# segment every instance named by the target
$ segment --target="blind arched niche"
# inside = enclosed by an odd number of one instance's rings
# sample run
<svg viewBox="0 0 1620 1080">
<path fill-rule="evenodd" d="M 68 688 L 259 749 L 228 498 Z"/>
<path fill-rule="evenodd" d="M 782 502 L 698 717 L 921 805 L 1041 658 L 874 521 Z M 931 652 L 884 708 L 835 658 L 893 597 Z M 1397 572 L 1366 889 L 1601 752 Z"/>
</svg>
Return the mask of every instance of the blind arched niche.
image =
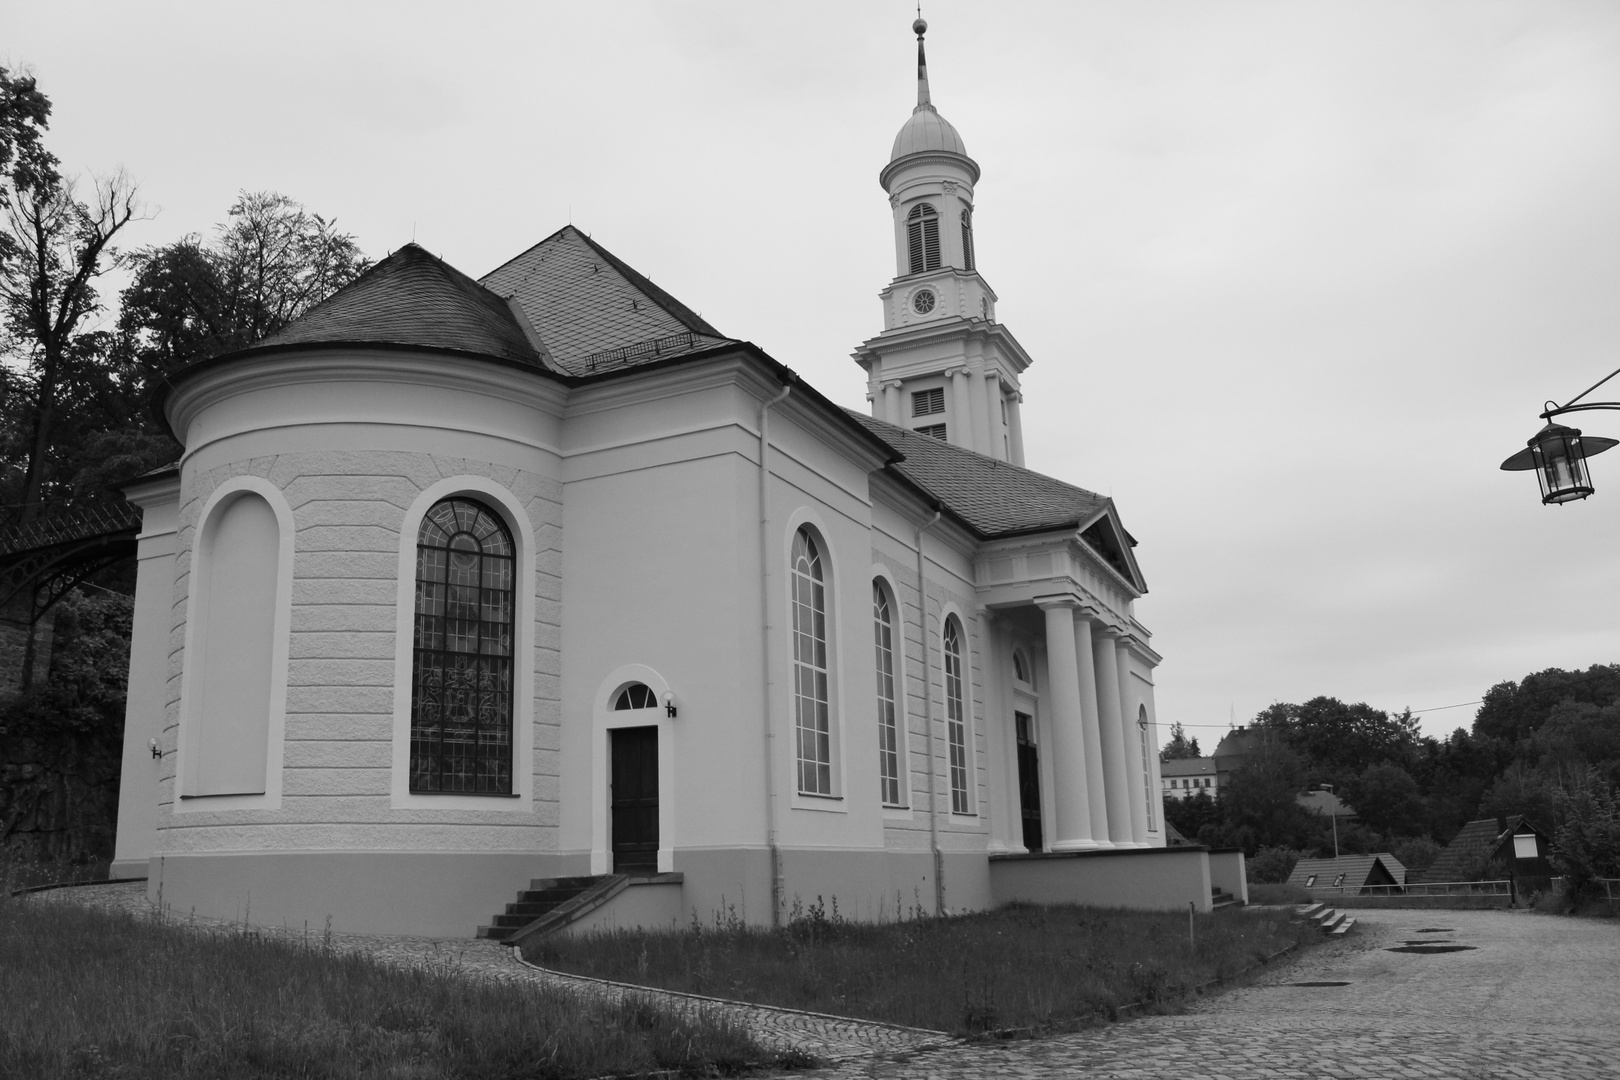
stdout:
<svg viewBox="0 0 1620 1080">
<path fill-rule="evenodd" d="M 280 531 L 275 513 L 263 496 L 245 491 L 216 508 L 204 523 L 199 545 L 192 656 L 186 662 L 193 667 L 197 699 L 188 708 L 190 744 L 187 795 L 263 794 L 266 789 Z"/>
</svg>

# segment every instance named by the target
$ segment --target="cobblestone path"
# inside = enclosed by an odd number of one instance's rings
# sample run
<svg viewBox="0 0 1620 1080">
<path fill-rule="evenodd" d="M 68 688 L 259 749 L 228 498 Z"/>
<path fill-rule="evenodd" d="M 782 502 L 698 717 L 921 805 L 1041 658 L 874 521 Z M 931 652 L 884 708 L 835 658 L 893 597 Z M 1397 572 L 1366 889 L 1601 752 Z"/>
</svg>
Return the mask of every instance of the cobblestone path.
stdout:
<svg viewBox="0 0 1620 1080">
<path fill-rule="evenodd" d="M 588 995 L 650 994 L 679 1007 L 715 1008 L 743 1020 L 771 1045 L 797 1048 L 835 1064 L 796 1076 L 827 1080 L 956 1080 L 1084 1077 L 1088 1080 L 1249 1080 L 1253 1078 L 1416 1078 L 1577 1080 L 1620 1079 L 1620 923 L 1559 918 L 1526 912 L 1359 911 L 1357 930 L 1292 962 L 1269 968 L 1255 982 L 1198 1003 L 1185 1015 L 1149 1017 L 1066 1035 L 996 1044 L 964 1043 L 931 1032 L 641 990 L 543 971 L 519 963 L 512 950 L 486 941 L 331 935 L 333 948 L 365 952 L 388 963 L 456 970 L 501 981 L 567 987 Z M 143 884 L 125 884 L 60 890 L 38 895 L 49 902 L 71 902 L 150 915 Z M 1467 950 L 1430 954 L 1389 952 L 1410 942 L 1465 945 Z M 264 934 L 320 942 L 321 930 L 256 928 Z M 225 927 L 225 922 L 197 919 L 196 924 Z M 1311 981 L 1345 986 L 1300 986 Z"/>
</svg>

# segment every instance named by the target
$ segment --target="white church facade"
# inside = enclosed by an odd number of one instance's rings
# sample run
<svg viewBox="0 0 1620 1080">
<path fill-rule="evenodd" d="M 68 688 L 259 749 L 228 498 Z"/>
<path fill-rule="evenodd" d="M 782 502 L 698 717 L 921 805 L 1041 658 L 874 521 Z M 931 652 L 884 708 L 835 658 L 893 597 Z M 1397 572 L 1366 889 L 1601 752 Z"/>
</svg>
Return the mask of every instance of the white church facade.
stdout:
<svg viewBox="0 0 1620 1080">
<path fill-rule="evenodd" d="M 185 453 L 177 467 L 126 487 L 143 516 L 115 875 L 147 876 L 150 894 L 179 911 L 359 931 L 468 936 L 532 879 L 630 874 L 638 881 L 599 917 L 640 922 L 727 910 L 764 925 L 819 897 L 857 919 L 982 908 L 1015 898 L 1208 909 L 1213 885 L 1241 891 L 1241 859 L 1164 846 L 1152 681 L 1159 658 L 1132 607 L 1147 588 L 1112 500 L 1023 468 L 1020 379 L 1032 360 L 995 316 L 996 296 L 974 266 L 972 209 L 979 168 L 929 100 L 919 29 L 919 100 L 880 176 L 894 211 L 897 276 L 883 292 L 884 330 L 854 351 L 868 378 L 871 416 L 840 409 L 755 345 L 728 337 L 577 229 L 568 226 L 476 281 L 410 244 L 276 335 L 177 372 L 159 404 Z"/>
</svg>

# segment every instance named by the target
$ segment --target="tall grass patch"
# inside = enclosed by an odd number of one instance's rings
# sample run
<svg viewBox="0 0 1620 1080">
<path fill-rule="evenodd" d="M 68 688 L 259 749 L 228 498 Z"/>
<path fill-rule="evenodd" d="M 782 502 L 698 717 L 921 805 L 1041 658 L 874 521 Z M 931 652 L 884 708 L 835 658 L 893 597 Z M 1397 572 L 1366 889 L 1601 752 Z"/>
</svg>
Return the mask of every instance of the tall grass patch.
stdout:
<svg viewBox="0 0 1620 1080">
<path fill-rule="evenodd" d="M 1246 970 L 1285 947 L 1314 939 L 1281 911 L 1232 910 L 1196 916 L 1189 939 L 1189 916 L 1184 914 L 1015 905 L 980 914 L 882 923 L 854 923 L 826 914 L 819 901 L 779 931 L 749 927 L 730 919 L 665 931 L 616 930 L 545 938 L 524 947 L 526 959 L 565 972 L 695 993 L 964 1034 L 1106 1019 L 1128 1004 L 1158 1012 L 1173 1009 L 1190 989 Z"/>
<path fill-rule="evenodd" d="M 492 983 L 446 964 L 408 969 L 329 949 L 318 935 L 308 944 L 259 937 L 251 932 L 207 930 L 33 900 L 0 900 L 0 1076 L 158 1078 L 296 1077 L 301 1078 L 572 1078 L 671 1070 L 690 1075 L 734 1074 L 755 1064 L 800 1065 L 763 1049 L 741 1027 L 709 1010 L 662 1007 L 640 999 L 611 1005 L 540 987 Z"/>
</svg>

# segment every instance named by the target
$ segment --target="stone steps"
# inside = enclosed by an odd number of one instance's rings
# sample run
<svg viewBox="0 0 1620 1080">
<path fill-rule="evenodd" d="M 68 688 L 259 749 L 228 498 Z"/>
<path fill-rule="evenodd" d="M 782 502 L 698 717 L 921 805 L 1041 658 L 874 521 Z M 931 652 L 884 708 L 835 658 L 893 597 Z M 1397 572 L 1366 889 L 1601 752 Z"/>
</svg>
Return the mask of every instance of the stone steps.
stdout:
<svg viewBox="0 0 1620 1080">
<path fill-rule="evenodd" d="M 1357 921 L 1345 913 L 1320 902 L 1310 904 L 1296 907 L 1295 916 L 1314 923 L 1323 934 L 1334 936 L 1341 936 L 1348 933 Z"/>
<path fill-rule="evenodd" d="M 516 932 L 573 900 L 603 879 L 599 877 L 569 877 L 531 880 L 528 888 L 519 892 L 515 902 L 507 904 L 504 912 L 493 916 L 490 924 L 478 926 L 477 937 L 502 942 Z"/>
</svg>

